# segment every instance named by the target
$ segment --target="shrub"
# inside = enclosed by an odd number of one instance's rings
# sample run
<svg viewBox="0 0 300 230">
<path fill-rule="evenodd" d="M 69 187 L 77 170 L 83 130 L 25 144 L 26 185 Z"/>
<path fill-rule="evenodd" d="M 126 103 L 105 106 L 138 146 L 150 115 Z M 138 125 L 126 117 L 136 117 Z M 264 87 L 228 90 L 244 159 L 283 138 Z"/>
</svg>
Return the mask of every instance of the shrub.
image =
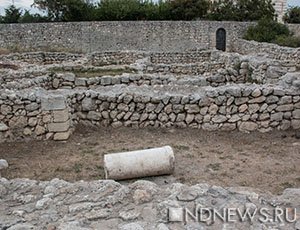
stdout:
<svg viewBox="0 0 300 230">
<path fill-rule="evenodd" d="M 290 7 L 284 17 L 284 21 L 288 23 L 300 23 L 300 7 L 291 7 L 291 9 Z"/>
<path fill-rule="evenodd" d="M 3 22 L 6 23 L 17 23 L 19 20 L 22 14 L 22 10 L 19 8 L 17 8 L 13 5 L 9 6 L 6 10 L 5 8 L 5 16 L 3 18 Z"/>
<path fill-rule="evenodd" d="M 300 37 L 294 36 L 278 36 L 275 42 L 277 44 L 283 46 L 293 47 L 296 48 L 300 47 Z"/>
<path fill-rule="evenodd" d="M 139 0 L 102 0 L 99 4 L 99 6 L 97 12 L 97 19 L 104 20 L 113 20 L 111 21 L 120 20 L 137 20 L 141 18 L 142 17 L 141 12 L 141 5 Z"/>
<path fill-rule="evenodd" d="M 259 20 L 263 17 L 270 19 L 275 19 L 275 10 L 273 5 L 272 0 L 238 0 L 240 1 L 232 0 L 215 0 L 211 5 L 210 12 L 207 19 L 216 20 L 221 20 L 244 21 L 254 21 Z"/>
<path fill-rule="evenodd" d="M 277 44 L 283 46 L 295 47 L 300 47 L 300 37 L 293 36 L 286 25 L 277 22 L 273 20 L 267 19 L 262 19 L 254 26 L 250 26 L 244 36 L 244 39 L 257 41 L 260 42 L 268 42 Z"/>
<path fill-rule="evenodd" d="M 258 21 L 257 25 L 249 27 L 244 37 L 245 39 L 250 40 L 254 40 L 260 42 L 274 42 L 277 38 L 279 36 L 289 36 L 290 32 L 287 26 L 270 19 L 265 18 Z"/>
<path fill-rule="evenodd" d="M 179 20 L 177 19 L 184 20 L 191 20 L 199 18 L 203 18 L 206 16 L 210 6 L 210 2 L 207 0 L 172 0 L 174 1 L 170 1 L 171 13 L 172 19 L 175 20 Z"/>
</svg>

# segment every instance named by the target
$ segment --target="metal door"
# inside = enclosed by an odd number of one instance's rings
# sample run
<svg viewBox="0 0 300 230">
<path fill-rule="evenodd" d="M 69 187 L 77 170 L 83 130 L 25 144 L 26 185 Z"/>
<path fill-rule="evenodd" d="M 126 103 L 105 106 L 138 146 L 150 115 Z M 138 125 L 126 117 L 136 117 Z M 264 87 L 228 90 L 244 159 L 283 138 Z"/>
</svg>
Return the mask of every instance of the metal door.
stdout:
<svg viewBox="0 0 300 230">
<path fill-rule="evenodd" d="M 226 32 L 224 28 L 219 28 L 216 33 L 216 49 L 224 51 L 226 51 Z"/>
</svg>

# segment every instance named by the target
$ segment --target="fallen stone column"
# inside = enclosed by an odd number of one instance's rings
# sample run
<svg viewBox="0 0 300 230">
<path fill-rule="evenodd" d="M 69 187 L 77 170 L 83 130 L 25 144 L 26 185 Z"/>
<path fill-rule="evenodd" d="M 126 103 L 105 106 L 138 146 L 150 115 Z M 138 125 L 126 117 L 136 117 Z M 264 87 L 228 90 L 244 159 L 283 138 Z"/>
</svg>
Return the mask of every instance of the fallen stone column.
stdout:
<svg viewBox="0 0 300 230">
<path fill-rule="evenodd" d="M 112 154 L 108 154 L 104 156 L 104 163 L 105 175 L 106 179 L 110 179 L 119 180 L 137 178 L 142 177 L 172 174 L 174 170 L 175 166 L 175 159 L 173 151 L 170 146 L 163 147 L 129 152 L 125 152 Z"/>
</svg>

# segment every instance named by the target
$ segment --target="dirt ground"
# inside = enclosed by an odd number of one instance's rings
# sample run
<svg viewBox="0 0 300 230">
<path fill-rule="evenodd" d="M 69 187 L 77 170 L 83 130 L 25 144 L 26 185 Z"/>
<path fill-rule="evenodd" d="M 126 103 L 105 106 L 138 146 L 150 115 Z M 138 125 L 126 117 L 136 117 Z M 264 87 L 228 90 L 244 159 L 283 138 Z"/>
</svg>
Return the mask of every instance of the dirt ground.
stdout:
<svg viewBox="0 0 300 230">
<path fill-rule="evenodd" d="M 169 145 L 173 147 L 176 159 L 176 166 L 175 173 L 171 176 L 145 178 L 160 184 L 178 182 L 189 184 L 206 183 L 228 187 L 235 186 L 253 187 L 279 195 L 286 187 L 300 187 L 300 140 L 295 137 L 295 131 L 281 132 L 274 132 L 266 134 L 256 133 L 247 134 L 236 132 L 209 132 L 193 129 L 138 129 L 122 128 L 118 129 L 108 128 L 102 128 L 96 129 L 79 127 L 68 142 L 38 141 L 7 143 L 0 144 L 0 158 L 6 159 L 11 166 L 2 172 L 2 176 L 9 178 L 29 178 L 39 180 L 50 180 L 54 178 L 60 178 L 68 181 L 104 179 L 103 164 L 103 154 Z"/>
</svg>

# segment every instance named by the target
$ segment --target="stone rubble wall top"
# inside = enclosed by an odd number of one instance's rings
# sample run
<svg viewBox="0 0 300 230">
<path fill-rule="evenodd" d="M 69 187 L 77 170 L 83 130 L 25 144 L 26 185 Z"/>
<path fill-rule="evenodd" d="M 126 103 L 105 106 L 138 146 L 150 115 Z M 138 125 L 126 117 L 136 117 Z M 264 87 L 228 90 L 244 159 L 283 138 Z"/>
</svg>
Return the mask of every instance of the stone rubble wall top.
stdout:
<svg viewBox="0 0 300 230">
<path fill-rule="evenodd" d="M 200 222 L 189 218 L 187 223 L 171 221 L 182 218 L 179 214 L 185 208 L 192 212 L 197 207 L 220 210 L 228 208 L 239 210 L 243 212 L 246 208 L 252 212 L 263 208 L 269 211 L 268 217 L 272 219 L 272 212 L 277 208 L 283 210 L 289 210 L 290 220 L 294 219 L 292 213 L 295 208 L 300 209 L 300 189 L 286 189 L 282 195 L 277 196 L 254 189 L 238 187 L 234 188 L 226 188 L 205 184 L 200 184 L 189 186 L 178 183 L 167 185 L 158 185 L 149 181 L 137 181 L 128 185 L 109 180 L 89 181 L 80 181 L 72 183 L 57 179 L 49 181 L 37 181 L 26 179 L 18 179 L 8 180 L 0 178 L 0 228 L 9 230 L 22 229 L 79 229 L 83 230 L 94 229 L 111 229 L 130 230 L 134 229 L 143 230 L 158 229 L 162 230 L 175 229 L 220 229 L 230 227 L 234 229 L 266 229 L 270 228 L 299 229 L 300 221 L 295 219 L 292 223 L 284 222 L 263 222 L 258 219 L 264 217 L 257 214 L 251 224 L 249 220 L 244 222 L 236 221 L 231 223 L 223 222 L 217 219 L 215 223 L 210 221 Z"/>
</svg>

